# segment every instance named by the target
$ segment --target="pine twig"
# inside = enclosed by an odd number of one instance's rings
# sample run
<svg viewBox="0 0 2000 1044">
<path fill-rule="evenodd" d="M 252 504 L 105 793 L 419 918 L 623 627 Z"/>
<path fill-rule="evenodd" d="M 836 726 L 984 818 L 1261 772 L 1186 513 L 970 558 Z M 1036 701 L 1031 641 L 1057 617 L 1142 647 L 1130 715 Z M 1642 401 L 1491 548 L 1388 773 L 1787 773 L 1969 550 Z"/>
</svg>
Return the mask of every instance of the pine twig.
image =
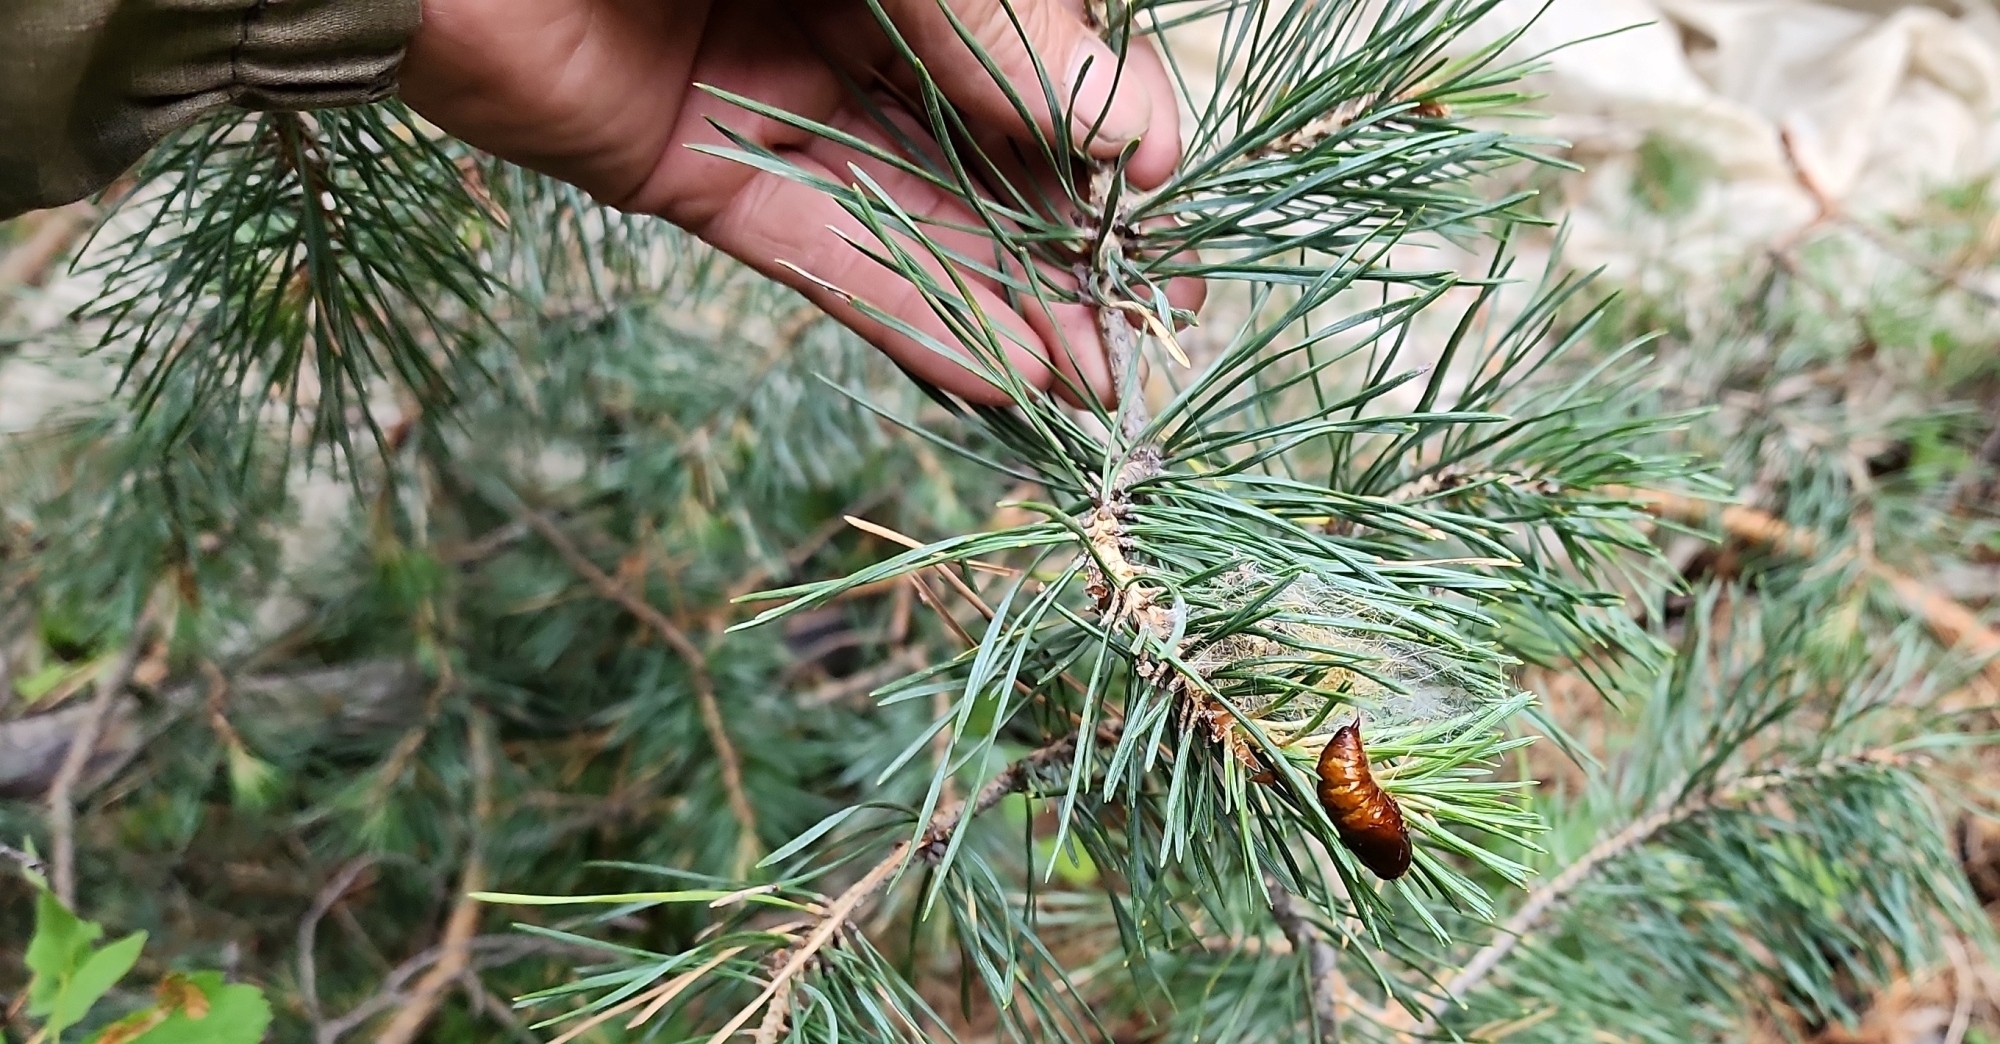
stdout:
<svg viewBox="0 0 2000 1044">
<path fill-rule="evenodd" d="M 47 795 L 52 840 L 51 881 L 56 897 L 67 907 L 75 909 L 75 812 L 73 792 L 99 740 L 105 718 L 113 702 L 130 681 L 153 631 L 153 612 L 144 611 L 110 669 L 99 675 L 90 708 L 74 736 Z"/>
<path fill-rule="evenodd" d="M 565 532 L 546 517 L 522 504 L 514 509 L 517 517 L 540 535 L 568 565 L 601 596 L 616 603 L 649 628 L 680 655 L 688 667 L 701 719 L 716 753 L 727 801 L 739 826 L 736 875 L 741 877 L 755 864 L 760 844 L 755 813 L 744 788 L 740 756 L 725 728 L 705 653 L 688 635 L 661 611 L 614 579 L 591 561 Z"/>
<path fill-rule="evenodd" d="M 1898 766 L 1910 763 L 1908 756 L 1884 747 L 1853 755 L 1833 758 L 1802 768 L 1795 767 L 1740 778 L 1696 798 L 1679 800 L 1648 813 L 1598 842 L 1556 876 L 1531 892 L 1526 902 L 1497 929 L 1493 940 L 1476 953 L 1442 989 L 1425 1002 L 1423 1018 L 1413 1021 L 1405 1010 L 1393 1012 L 1388 1027 L 1422 1040 L 1436 1034 L 1439 1019 L 1447 1007 L 1479 986 L 1521 945 L 1544 918 L 1604 866 L 1676 824 L 1720 808 L 1743 804 L 1769 791 L 1804 780 L 1824 777 L 1864 765 Z"/>
<path fill-rule="evenodd" d="M 1093 258 L 1094 270 L 1090 273 L 1096 285 L 1087 288 L 1088 296 L 1094 300 L 1096 321 L 1118 399 L 1116 431 L 1128 442 L 1135 445 L 1151 419 L 1141 380 L 1143 363 L 1134 329 L 1119 301 L 1114 299 L 1105 285 L 1109 259 Z M 1118 215 L 1108 212 L 1118 178 L 1116 165 L 1099 160 L 1093 166 L 1088 195 L 1088 204 L 1101 225 L 1115 225 Z M 1104 230 L 1101 237 L 1107 252 L 1119 250 L 1115 229 Z"/>
<path fill-rule="evenodd" d="M 411 1044 L 434 1015 L 446 990 L 470 968 L 471 946 L 483 907 L 473 896 L 485 887 L 483 830 L 493 815 L 493 754 L 485 714 L 475 711 L 468 723 L 470 761 L 473 775 L 473 811 L 474 833 L 460 881 L 460 895 L 446 923 L 440 946 L 441 957 L 415 984 L 408 999 L 375 1039 L 375 1044 Z"/>
<path fill-rule="evenodd" d="M 1292 894 L 1274 878 L 1266 877 L 1266 884 L 1273 918 L 1295 951 L 1306 956 L 1312 1011 L 1317 1030 L 1317 1039 L 1325 1044 L 1339 1044 L 1342 1039 L 1341 1020 L 1341 1000 L 1346 994 L 1346 983 L 1338 970 L 1338 953 L 1299 910 Z"/>
<path fill-rule="evenodd" d="M 1014 762 L 986 782 L 972 799 L 936 810 L 917 839 L 900 841 L 867 873 L 824 906 L 811 931 L 791 949 L 762 992 L 709 1038 L 707 1044 L 721 1044 L 739 1031 L 761 1011 L 766 1015 L 758 1030 L 759 1037 L 775 1037 L 783 1028 L 784 1016 L 769 1013 L 792 991 L 794 981 L 814 959 L 902 869 L 912 854 L 923 856 L 944 844 L 963 821 L 989 810 L 1025 786 L 1034 768 L 1070 755 L 1076 750 L 1079 736 L 1073 733 L 1040 748 Z M 1115 742 L 1116 726 L 1100 726 L 1100 738 Z"/>
<path fill-rule="evenodd" d="M 28 852 L 0 842 L 0 858 L 16 863 L 24 870 L 31 873 L 41 874 L 46 873 L 47 869 L 46 865 L 42 860 Z"/>
<path fill-rule="evenodd" d="M 373 857 L 363 856 L 351 860 L 340 869 L 319 892 L 298 926 L 296 937 L 298 988 L 301 1002 L 317 1040 L 323 1035 L 325 1022 L 317 987 L 316 940 L 318 926 L 325 916 L 353 887 L 360 877 L 377 863 Z"/>
</svg>

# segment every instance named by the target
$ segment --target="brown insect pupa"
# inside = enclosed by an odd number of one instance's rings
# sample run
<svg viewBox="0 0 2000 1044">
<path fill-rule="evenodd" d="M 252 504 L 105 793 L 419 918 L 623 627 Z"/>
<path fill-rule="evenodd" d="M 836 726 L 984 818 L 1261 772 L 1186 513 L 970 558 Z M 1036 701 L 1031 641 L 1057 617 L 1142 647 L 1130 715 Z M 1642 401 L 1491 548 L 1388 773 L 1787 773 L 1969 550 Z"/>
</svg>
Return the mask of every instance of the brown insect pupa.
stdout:
<svg viewBox="0 0 2000 1044">
<path fill-rule="evenodd" d="M 1394 880 L 1408 871 L 1413 853 L 1409 833 L 1398 804 L 1373 778 L 1357 720 L 1339 727 L 1328 741 L 1317 763 L 1317 796 L 1338 831 L 1341 842 L 1368 869 L 1383 880 Z"/>
</svg>

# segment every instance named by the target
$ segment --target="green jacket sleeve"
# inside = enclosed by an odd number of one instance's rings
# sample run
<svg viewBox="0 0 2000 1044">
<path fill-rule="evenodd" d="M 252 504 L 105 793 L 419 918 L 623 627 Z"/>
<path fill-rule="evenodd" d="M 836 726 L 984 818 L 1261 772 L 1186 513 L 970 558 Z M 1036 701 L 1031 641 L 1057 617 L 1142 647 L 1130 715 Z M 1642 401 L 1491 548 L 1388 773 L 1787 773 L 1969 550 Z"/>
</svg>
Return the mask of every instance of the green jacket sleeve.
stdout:
<svg viewBox="0 0 2000 1044">
<path fill-rule="evenodd" d="M 0 0 L 0 218 L 81 198 L 109 183 L 168 133 L 213 109 L 231 105 L 254 109 L 308 109 L 363 103 L 390 95 L 405 42 L 419 21 L 419 0 Z"/>
</svg>

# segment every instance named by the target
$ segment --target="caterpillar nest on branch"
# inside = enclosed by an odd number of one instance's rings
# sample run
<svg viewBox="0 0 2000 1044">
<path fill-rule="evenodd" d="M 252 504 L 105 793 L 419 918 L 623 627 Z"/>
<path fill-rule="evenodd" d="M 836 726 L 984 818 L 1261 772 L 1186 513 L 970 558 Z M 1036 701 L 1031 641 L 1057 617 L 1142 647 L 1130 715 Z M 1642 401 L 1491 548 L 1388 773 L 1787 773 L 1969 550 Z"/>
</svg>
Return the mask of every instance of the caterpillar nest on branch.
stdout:
<svg viewBox="0 0 2000 1044">
<path fill-rule="evenodd" d="M 1477 701 L 1462 681 L 1459 667 L 1423 645 L 1398 635 L 1386 615 L 1310 574 L 1279 581 L 1246 564 L 1220 576 L 1206 593 L 1227 617 L 1254 605 L 1260 618 L 1244 630 L 1214 638 L 1190 637 L 1181 658 L 1241 714 L 1281 745 L 1322 746 L 1338 727 L 1332 712 L 1340 707 L 1364 708 L 1375 727 L 1423 723 L 1453 717 L 1473 708 Z M 1201 710 L 1215 739 L 1237 749 L 1246 741 L 1234 715 L 1210 698 Z"/>
</svg>

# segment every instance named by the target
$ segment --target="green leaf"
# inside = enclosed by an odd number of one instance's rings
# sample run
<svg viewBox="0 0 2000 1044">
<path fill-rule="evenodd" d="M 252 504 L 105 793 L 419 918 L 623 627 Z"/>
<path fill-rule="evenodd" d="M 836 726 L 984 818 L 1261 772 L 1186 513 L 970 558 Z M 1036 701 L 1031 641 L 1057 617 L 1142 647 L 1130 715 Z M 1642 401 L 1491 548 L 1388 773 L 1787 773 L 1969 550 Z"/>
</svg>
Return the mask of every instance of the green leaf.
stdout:
<svg viewBox="0 0 2000 1044">
<path fill-rule="evenodd" d="M 82 920 L 64 906 L 49 889 L 41 888 L 37 902 L 36 930 L 23 959 L 30 972 L 28 1016 L 46 1020 L 42 1030 L 51 1044 L 59 1040 L 62 1031 L 80 1022 L 101 997 L 132 969 L 144 945 L 147 934 L 139 931 L 97 950 L 90 945 L 104 934 L 100 925 Z"/>
<path fill-rule="evenodd" d="M 58 662 L 47 665 L 14 681 L 14 690 L 25 703 L 34 703 L 55 690 L 80 673 L 87 672 L 95 666 L 94 662 L 77 665 Z"/>
<path fill-rule="evenodd" d="M 64 1029 L 81 1021 L 104 994 L 130 971 L 138 958 L 146 940 L 146 932 L 136 932 L 93 952 L 63 983 L 45 1027 L 52 1039 Z"/>
<path fill-rule="evenodd" d="M 32 976 L 29 987 L 28 1015 L 38 1019 L 54 1011 L 65 984 L 87 957 L 91 944 L 102 935 L 102 928 L 95 923 L 82 921 L 61 904 L 51 891 L 42 888 L 37 901 L 36 930 L 24 956 L 24 962 Z"/>
<path fill-rule="evenodd" d="M 209 1001 L 205 1012 L 197 1015 L 195 1005 L 184 1006 L 134 1040 L 134 1044 L 259 1044 L 271 1023 L 271 1008 L 261 989 L 247 984 L 225 984 L 218 972 L 197 972 L 186 977 Z"/>
</svg>

